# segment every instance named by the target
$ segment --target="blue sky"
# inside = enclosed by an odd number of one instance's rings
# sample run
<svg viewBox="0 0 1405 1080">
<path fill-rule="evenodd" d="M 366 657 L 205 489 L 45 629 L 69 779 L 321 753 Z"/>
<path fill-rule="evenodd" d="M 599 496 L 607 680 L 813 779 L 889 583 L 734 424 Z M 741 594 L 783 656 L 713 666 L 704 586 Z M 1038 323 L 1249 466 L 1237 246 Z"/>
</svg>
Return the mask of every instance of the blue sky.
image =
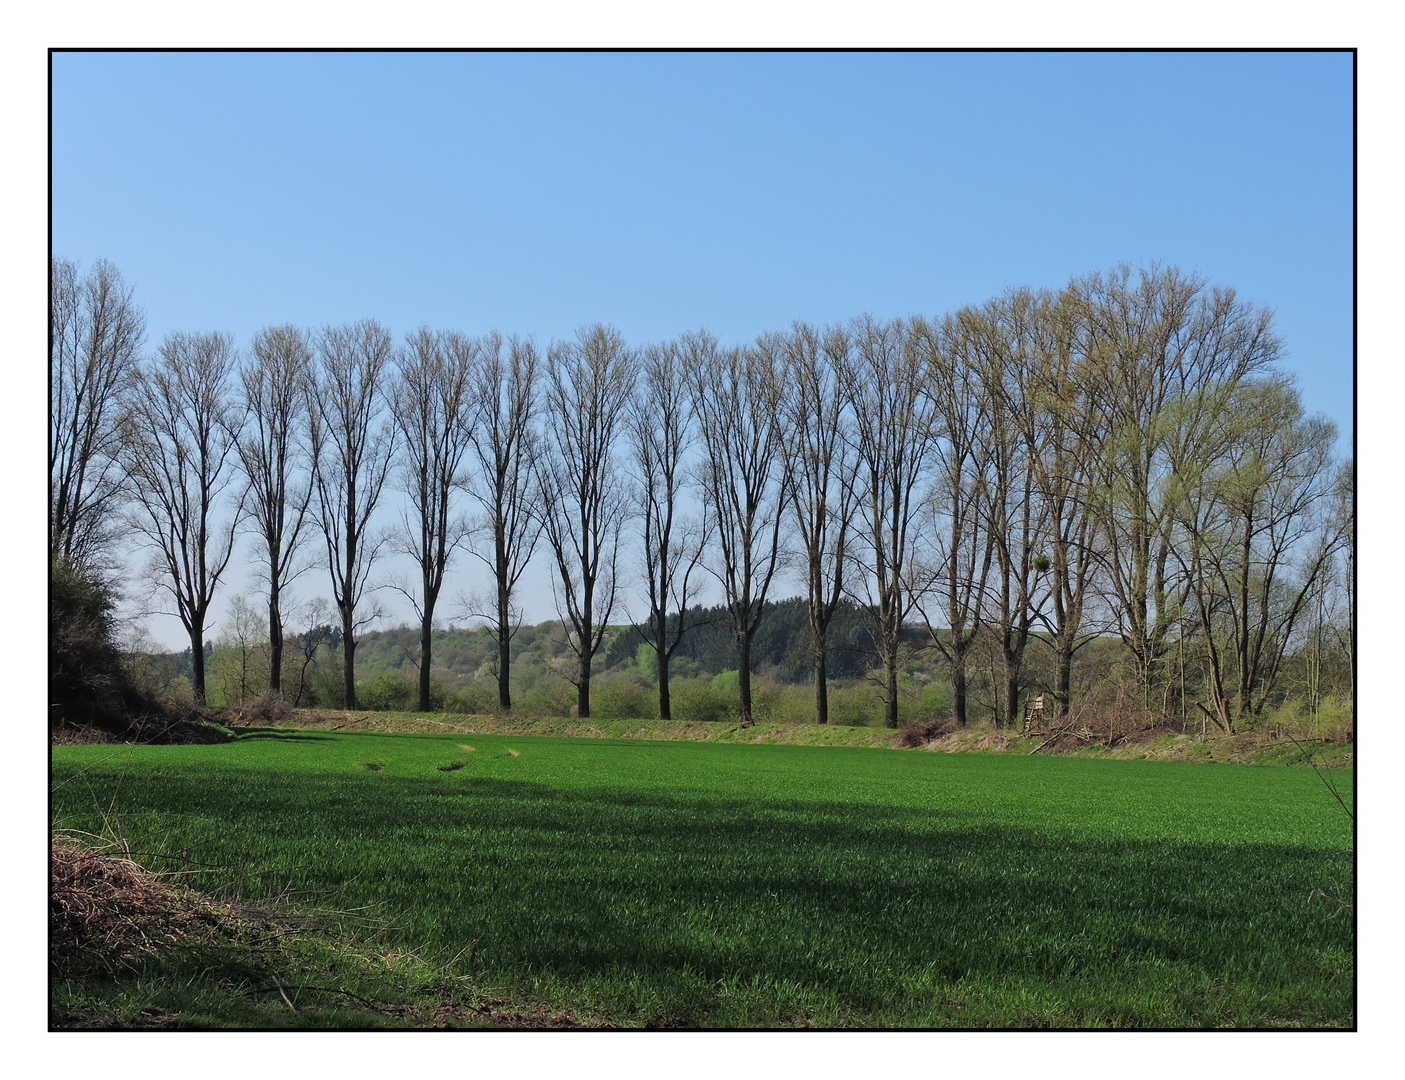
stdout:
<svg viewBox="0 0 1405 1080">
<path fill-rule="evenodd" d="M 230 331 L 243 343 L 261 326 L 289 321 L 314 327 L 373 315 L 400 336 L 420 324 L 561 339 L 586 322 L 610 322 L 637 344 L 704 326 L 734 342 L 803 319 L 826 323 L 860 313 L 938 315 L 1016 285 L 1056 287 L 1078 274 L 1152 260 L 1176 264 L 1272 309 L 1308 408 L 1333 417 L 1349 445 L 1352 420 L 1352 58 L 1348 53 L 384 54 L 68 54 L 53 56 L 52 250 L 86 264 L 103 255 L 122 268 L 147 313 L 152 346 L 171 330 Z"/>
</svg>

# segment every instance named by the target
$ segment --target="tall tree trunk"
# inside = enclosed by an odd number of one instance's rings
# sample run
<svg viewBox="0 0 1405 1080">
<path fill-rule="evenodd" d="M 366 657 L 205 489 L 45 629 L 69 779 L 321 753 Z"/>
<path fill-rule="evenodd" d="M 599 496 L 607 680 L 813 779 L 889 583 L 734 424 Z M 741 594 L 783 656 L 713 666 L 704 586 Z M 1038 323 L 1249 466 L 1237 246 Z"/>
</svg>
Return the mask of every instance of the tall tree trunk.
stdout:
<svg viewBox="0 0 1405 1080">
<path fill-rule="evenodd" d="M 578 699 L 577 714 L 580 719 L 590 718 L 590 683 L 592 659 L 591 655 L 583 655 L 580 661 L 578 691 Z"/>
<path fill-rule="evenodd" d="M 967 721 L 967 679 L 964 650 L 958 654 L 954 648 L 951 660 L 952 668 L 951 678 L 953 715 L 958 725 L 965 728 Z"/>
<path fill-rule="evenodd" d="M 751 684 L 751 639 L 749 635 L 738 635 L 738 667 L 740 706 L 739 725 L 748 728 L 753 722 Z"/>
<path fill-rule="evenodd" d="M 815 670 L 816 724 L 827 725 L 828 715 L 827 683 L 825 643 L 822 637 L 816 644 Z"/>
<path fill-rule="evenodd" d="M 885 658 L 885 685 L 886 689 L 885 710 L 885 726 L 890 729 L 896 729 L 898 725 L 898 671 L 896 642 L 888 649 Z"/>
<path fill-rule="evenodd" d="M 666 651 L 660 650 L 657 657 L 658 663 L 660 717 L 664 721 L 671 720 L 671 704 L 668 667 L 669 659 Z"/>
<path fill-rule="evenodd" d="M 275 581 L 270 590 L 269 610 L 270 644 L 270 659 L 269 690 L 281 694 L 282 687 L 281 672 L 284 648 L 283 629 L 282 630 L 279 589 Z"/>
<path fill-rule="evenodd" d="M 432 648 L 432 638 L 431 617 L 427 614 L 422 621 L 420 637 L 421 655 L 419 678 L 419 702 L 418 709 L 423 712 L 430 712 L 430 683 Z"/>
<path fill-rule="evenodd" d="M 190 630 L 192 657 L 192 690 L 195 703 L 200 706 L 204 706 L 207 700 L 206 691 L 206 678 L 203 636 L 203 617 L 193 621 Z"/>
<path fill-rule="evenodd" d="M 497 555 L 498 575 L 497 627 L 498 631 L 498 686 L 500 707 L 505 710 L 511 710 L 510 683 L 510 599 L 507 586 L 506 558 L 500 541 Z"/>
<path fill-rule="evenodd" d="M 349 710 L 355 710 L 357 706 L 354 673 L 355 640 L 349 612 L 343 612 L 343 639 L 342 644 L 343 656 L 345 708 Z"/>
<path fill-rule="evenodd" d="M 1065 720 L 1070 713 L 1071 689 L 1071 674 L 1073 643 L 1071 637 L 1067 641 L 1061 638 L 1056 641 L 1056 663 L 1054 697 L 1056 719 Z"/>
<path fill-rule="evenodd" d="M 1012 728 L 1022 723 L 1022 718 L 1019 713 L 1020 674 L 1018 668 L 1007 665 L 1004 674 L 1004 696 L 1003 723 L 1007 726 Z"/>
<path fill-rule="evenodd" d="M 671 702 L 668 677 L 667 620 L 666 612 L 656 611 L 653 616 L 654 644 L 658 674 L 660 719 L 671 720 Z M 680 610 L 680 625 L 685 612 Z"/>
<path fill-rule="evenodd" d="M 509 631 L 505 620 L 500 615 L 498 626 L 498 686 L 500 707 L 505 710 L 511 710 L 509 663 L 510 665 L 510 650 Z"/>
</svg>

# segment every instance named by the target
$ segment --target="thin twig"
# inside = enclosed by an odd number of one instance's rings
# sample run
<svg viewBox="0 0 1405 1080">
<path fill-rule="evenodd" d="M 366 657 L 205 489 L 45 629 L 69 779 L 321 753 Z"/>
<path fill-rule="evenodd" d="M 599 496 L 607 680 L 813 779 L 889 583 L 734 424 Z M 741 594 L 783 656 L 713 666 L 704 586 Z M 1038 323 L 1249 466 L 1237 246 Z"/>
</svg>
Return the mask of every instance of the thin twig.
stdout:
<svg viewBox="0 0 1405 1080">
<path fill-rule="evenodd" d="M 1325 776 L 1318 767 L 1313 759 L 1312 754 L 1288 732 L 1283 732 L 1295 746 L 1302 751 L 1308 763 L 1313 769 L 1350 819 L 1354 822 L 1354 815 L 1344 802 L 1334 786 Z"/>
<path fill-rule="evenodd" d="M 284 985 L 280 984 L 270 987 L 255 987 L 247 989 L 240 993 L 244 996 L 249 996 L 253 994 L 279 992 L 287 1000 L 285 990 L 321 992 L 348 997 L 361 1002 L 373 1009 L 383 1011 L 381 1006 L 376 1002 L 344 989 L 311 985 Z"/>
<path fill-rule="evenodd" d="M 272 974 L 270 976 L 281 998 L 291 1011 L 296 1013 L 297 1011 L 278 979 L 276 975 Z"/>
</svg>

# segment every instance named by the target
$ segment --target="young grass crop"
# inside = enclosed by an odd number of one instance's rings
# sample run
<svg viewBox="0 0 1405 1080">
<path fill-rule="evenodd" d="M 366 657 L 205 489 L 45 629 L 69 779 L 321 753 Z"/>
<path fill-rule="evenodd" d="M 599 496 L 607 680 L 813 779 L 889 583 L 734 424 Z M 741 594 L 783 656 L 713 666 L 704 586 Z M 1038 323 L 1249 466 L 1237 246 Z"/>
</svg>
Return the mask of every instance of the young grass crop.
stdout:
<svg viewBox="0 0 1405 1080">
<path fill-rule="evenodd" d="M 471 753 L 459 734 L 402 736 L 258 730 L 224 746 L 53 748 L 53 828 L 100 833 L 114 808 L 132 852 L 188 852 L 206 892 L 250 898 L 281 890 L 337 909 L 372 908 L 390 927 L 380 941 L 420 956 L 459 956 L 454 971 L 480 988 L 589 1019 L 632 1025 L 1149 1026 L 1354 1025 L 1354 943 L 1351 823 L 1310 770 L 691 742 L 650 742 L 474 735 Z M 1339 772 L 1338 790 L 1351 805 L 1351 773 Z"/>
</svg>

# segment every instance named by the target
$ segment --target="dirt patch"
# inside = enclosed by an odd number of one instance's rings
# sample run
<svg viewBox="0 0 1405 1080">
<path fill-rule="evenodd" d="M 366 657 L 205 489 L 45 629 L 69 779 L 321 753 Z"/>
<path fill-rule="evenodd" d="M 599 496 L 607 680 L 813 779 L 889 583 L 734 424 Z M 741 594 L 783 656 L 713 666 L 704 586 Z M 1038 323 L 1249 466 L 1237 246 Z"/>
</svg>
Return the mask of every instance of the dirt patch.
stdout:
<svg viewBox="0 0 1405 1080">
<path fill-rule="evenodd" d="M 465 744 L 459 744 L 459 748 L 467 752 L 475 752 L 475 748 L 473 746 Z"/>
</svg>

